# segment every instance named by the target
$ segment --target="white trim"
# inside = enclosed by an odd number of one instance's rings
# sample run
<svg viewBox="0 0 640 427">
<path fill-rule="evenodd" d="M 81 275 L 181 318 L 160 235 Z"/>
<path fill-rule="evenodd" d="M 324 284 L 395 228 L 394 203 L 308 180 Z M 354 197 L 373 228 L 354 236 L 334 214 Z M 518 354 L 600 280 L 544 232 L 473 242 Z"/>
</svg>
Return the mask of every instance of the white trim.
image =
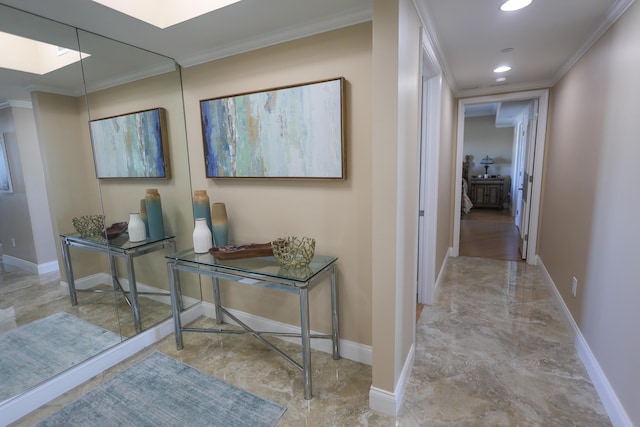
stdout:
<svg viewBox="0 0 640 427">
<path fill-rule="evenodd" d="M 551 87 L 558 83 L 564 76 L 579 60 L 605 33 L 624 13 L 634 2 L 636 0 L 616 0 L 610 7 L 605 18 L 600 24 L 597 29 L 591 33 L 587 39 L 573 55 L 567 59 L 554 76 L 551 83 L 548 87 Z"/>
<path fill-rule="evenodd" d="M 373 386 L 371 386 L 369 394 L 369 407 L 388 416 L 397 416 L 402 406 L 406 389 L 410 378 L 410 374 L 415 360 L 415 344 L 412 345 L 393 393 L 387 391 Z"/>
<path fill-rule="evenodd" d="M 0 100 L 0 109 L 10 108 L 12 107 L 23 108 L 27 108 L 31 109 L 33 104 L 29 101 L 22 100 L 8 99 L 3 99 L 5 100 Z"/>
<path fill-rule="evenodd" d="M 452 248 L 449 248 L 446 254 L 440 269 L 435 283 L 434 290 L 434 294 L 441 285 L 443 280 L 447 265 L 448 264 Z"/>
<path fill-rule="evenodd" d="M 289 333 L 299 333 L 300 327 L 276 321 L 244 312 L 225 307 L 230 313 L 253 329 L 261 331 L 267 331 Z M 372 366 L 372 347 L 347 340 L 339 339 L 340 357 Z M 311 341 L 311 348 L 317 350 L 330 354 L 333 352 L 331 340 L 325 339 L 316 339 Z M 215 319 L 215 304 L 207 302 L 202 302 L 202 315 Z M 286 341 L 300 345 L 300 339 L 295 337 L 275 337 Z M 223 314 L 223 322 L 230 324 L 236 324 L 234 321 Z M 312 335 L 320 332 L 311 331 Z"/>
<path fill-rule="evenodd" d="M 539 223 L 542 188 L 542 182 L 544 159 L 544 152 L 546 144 L 546 137 L 549 91 L 545 90 L 526 91 L 512 93 L 462 99 L 458 101 L 458 120 L 457 127 L 455 193 L 454 224 L 453 247 L 452 256 L 459 256 L 460 225 L 461 195 L 460 189 L 462 184 L 462 163 L 464 144 L 464 109 L 467 104 L 474 104 L 509 101 L 528 99 L 538 99 L 538 113 L 536 140 L 531 198 L 531 217 L 529 227 L 529 236 L 527 254 L 527 263 L 535 265 L 536 261 L 538 229 Z"/>
<path fill-rule="evenodd" d="M 37 266 L 38 275 L 42 275 L 45 274 L 59 271 L 59 265 L 57 261 L 52 261 L 47 263 L 39 264 Z"/>
<path fill-rule="evenodd" d="M 542 270 L 548 285 L 555 298 L 555 302 L 562 312 L 574 335 L 576 349 L 581 360 L 585 367 L 594 386 L 613 425 L 617 427 L 633 427 L 632 422 L 603 371 L 565 303 L 541 258 L 537 256 L 537 263 Z"/>
<path fill-rule="evenodd" d="M 421 219 L 422 226 L 419 240 L 421 259 L 418 260 L 418 302 L 429 305 L 433 303 L 435 288 L 434 279 L 435 275 L 438 199 L 439 158 L 441 123 L 442 73 L 434 48 L 428 34 L 423 30 L 421 39 L 422 77 L 422 84 L 423 88 L 421 100 L 423 108 L 421 116 L 421 192 L 420 199 L 422 203 L 420 209 L 424 210 L 424 215 Z"/>
<path fill-rule="evenodd" d="M 306 22 L 297 24 L 261 35 L 259 38 L 241 39 L 216 48 L 201 51 L 176 58 L 177 62 L 185 68 L 259 49 L 334 30 L 358 24 L 372 20 L 372 7 L 369 5 L 365 7 L 360 7 L 344 10 L 339 14 L 314 22 Z"/>
<path fill-rule="evenodd" d="M 0 417 L 3 423 L 10 423 L 15 421 L 41 406 L 110 368 L 158 341 L 173 332 L 173 319 L 169 318 L 161 323 L 135 336 L 130 338 L 103 352 L 59 374 L 30 390 L 0 404 Z M 184 311 L 181 315 L 181 319 L 186 323 L 191 322 L 201 315 L 202 308 L 199 304 Z"/>
<path fill-rule="evenodd" d="M 8 265 L 14 266 L 21 269 L 25 270 L 32 274 L 40 275 L 56 271 L 58 271 L 59 267 L 57 261 L 53 261 L 41 264 L 37 264 L 18 258 L 10 256 L 6 254 L 2 256 L 2 262 Z"/>
<path fill-rule="evenodd" d="M 426 1 L 413 0 L 414 7 L 415 7 L 421 20 L 423 29 L 429 41 L 430 53 L 439 65 L 446 79 L 450 86 L 451 90 L 455 93 L 457 89 L 455 85 L 455 80 L 446 60 L 441 44 L 438 38 L 428 5 Z"/>
</svg>

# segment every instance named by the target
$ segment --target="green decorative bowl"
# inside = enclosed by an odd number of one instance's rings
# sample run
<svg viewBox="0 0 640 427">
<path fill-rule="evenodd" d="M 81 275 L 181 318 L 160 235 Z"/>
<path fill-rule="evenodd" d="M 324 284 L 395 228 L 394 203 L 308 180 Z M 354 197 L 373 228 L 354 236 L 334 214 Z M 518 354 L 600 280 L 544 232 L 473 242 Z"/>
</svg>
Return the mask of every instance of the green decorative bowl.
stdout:
<svg viewBox="0 0 640 427">
<path fill-rule="evenodd" d="M 86 216 L 74 217 L 72 220 L 72 224 L 75 229 L 81 236 L 86 238 L 95 237 L 104 237 L 105 235 L 104 216 L 100 215 L 84 215 Z"/>
<path fill-rule="evenodd" d="M 294 236 L 283 238 L 279 238 L 271 242 L 274 256 L 281 267 L 287 269 L 297 269 L 306 267 L 311 261 L 314 255 L 315 247 L 315 239 L 307 237 L 298 238 Z"/>
</svg>

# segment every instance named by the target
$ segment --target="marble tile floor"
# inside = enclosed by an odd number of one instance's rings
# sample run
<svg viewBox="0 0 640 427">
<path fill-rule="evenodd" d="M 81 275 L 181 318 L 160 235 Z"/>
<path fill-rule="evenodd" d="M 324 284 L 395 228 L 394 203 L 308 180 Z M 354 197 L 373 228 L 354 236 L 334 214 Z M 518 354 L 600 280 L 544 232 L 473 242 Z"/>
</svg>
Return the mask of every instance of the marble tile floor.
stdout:
<svg viewBox="0 0 640 427">
<path fill-rule="evenodd" d="M 132 312 L 122 297 L 111 294 L 99 294 L 82 292 L 78 294 L 79 305 L 71 306 L 68 289 L 60 284 L 60 277 L 58 272 L 38 276 L 8 265 L 0 273 L 0 333 L 7 331 L 58 312 L 67 312 L 77 317 L 126 337 L 135 335 Z M 172 316 L 170 305 L 141 296 L 139 301 L 143 329 L 147 329 Z M 106 285 L 100 285 L 96 288 L 111 289 Z"/>
<path fill-rule="evenodd" d="M 516 262 L 460 257 L 450 259 L 434 305 L 424 309 L 417 326 L 415 362 L 405 395 L 405 400 L 398 417 L 388 417 L 369 409 L 368 396 L 372 375 L 370 366 L 344 359 L 335 362 L 329 354 L 314 351 L 312 356 L 314 399 L 306 402 L 303 397 L 301 373 L 247 334 L 238 336 L 184 333 L 185 348 L 177 352 L 173 334 L 21 419 L 14 425 L 25 426 L 33 424 L 140 360 L 156 349 L 230 383 L 287 407 L 279 426 L 605 426 L 610 422 L 591 382 L 575 351 L 570 330 L 555 304 L 539 268 Z M 299 345 L 282 343 L 285 350 L 299 356 Z M 213 319 L 199 318 L 195 325 L 213 325 Z"/>
<path fill-rule="evenodd" d="M 122 297 L 113 294 L 78 292 L 78 305 L 72 307 L 67 287 L 60 285 L 60 276 L 58 272 L 50 273 L 38 276 L 12 266 L 7 266 L 4 272 L 0 272 L 0 308 L 5 314 L 0 317 L 6 320 L 0 324 L 0 331 L 7 330 L 61 311 L 67 312 L 92 323 L 127 337 L 135 335 L 132 311 Z M 140 295 L 139 301 L 143 331 L 172 316 L 170 304 L 159 301 Z M 111 285 L 102 284 L 94 289 L 112 290 Z"/>
</svg>

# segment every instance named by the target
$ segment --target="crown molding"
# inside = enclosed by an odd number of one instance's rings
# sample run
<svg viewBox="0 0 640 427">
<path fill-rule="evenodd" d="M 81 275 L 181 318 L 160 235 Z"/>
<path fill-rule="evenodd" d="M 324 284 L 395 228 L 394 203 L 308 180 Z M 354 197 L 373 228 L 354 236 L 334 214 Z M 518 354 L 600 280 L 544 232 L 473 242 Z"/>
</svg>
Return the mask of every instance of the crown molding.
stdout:
<svg viewBox="0 0 640 427">
<path fill-rule="evenodd" d="M 532 90 L 547 89 L 553 86 L 552 81 L 540 81 L 536 82 L 530 82 L 519 84 L 511 84 L 497 85 L 467 90 L 460 90 L 453 93 L 458 98 L 462 99 L 466 98 L 490 95 L 506 94 L 507 93 L 528 91 Z"/>
<path fill-rule="evenodd" d="M 616 0 L 609 9 L 605 18 L 599 26 L 593 31 L 591 35 L 574 54 L 565 62 L 552 79 L 551 87 L 558 83 L 564 76 L 580 59 L 607 31 L 626 11 L 636 0 Z"/>
<path fill-rule="evenodd" d="M 251 38 L 232 43 L 213 49 L 206 50 L 176 58 L 177 62 L 185 68 L 243 53 L 314 35 L 370 21 L 373 17 L 372 6 L 355 8 L 327 18 L 313 22 L 307 22 L 291 26 L 263 35 L 259 38 Z"/>
<path fill-rule="evenodd" d="M 435 26 L 431 17 L 431 14 L 427 5 L 424 1 L 413 0 L 414 6 L 423 25 L 423 30 L 428 38 L 437 60 L 440 66 L 450 88 L 453 93 L 457 92 L 458 88 L 450 68 L 447 62 L 437 35 L 435 30 Z"/>
<path fill-rule="evenodd" d="M 0 110 L 2 109 L 15 107 L 20 108 L 29 108 L 29 109 L 33 108 L 32 103 L 29 101 L 19 100 L 7 99 L 3 99 L 1 100 L 0 101 Z"/>
</svg>

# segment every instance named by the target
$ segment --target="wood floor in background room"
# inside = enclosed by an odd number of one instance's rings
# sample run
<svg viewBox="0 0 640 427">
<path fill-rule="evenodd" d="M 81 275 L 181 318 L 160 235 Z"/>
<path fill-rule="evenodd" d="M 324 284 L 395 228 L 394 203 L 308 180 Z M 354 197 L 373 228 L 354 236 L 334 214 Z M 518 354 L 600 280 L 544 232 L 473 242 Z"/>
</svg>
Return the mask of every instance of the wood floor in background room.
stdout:
<svg viewBox="0 0 640 427">
<path fill-rule="evenodd" d="M 460 246 L 459 255 L 463 256 L 515 261 L 522 261 L 519 250 L 519 233 L 508 210 L 482 209 L 477 208 L 472 210 L 461 219 L 460 232 Z"/>
</svg>

